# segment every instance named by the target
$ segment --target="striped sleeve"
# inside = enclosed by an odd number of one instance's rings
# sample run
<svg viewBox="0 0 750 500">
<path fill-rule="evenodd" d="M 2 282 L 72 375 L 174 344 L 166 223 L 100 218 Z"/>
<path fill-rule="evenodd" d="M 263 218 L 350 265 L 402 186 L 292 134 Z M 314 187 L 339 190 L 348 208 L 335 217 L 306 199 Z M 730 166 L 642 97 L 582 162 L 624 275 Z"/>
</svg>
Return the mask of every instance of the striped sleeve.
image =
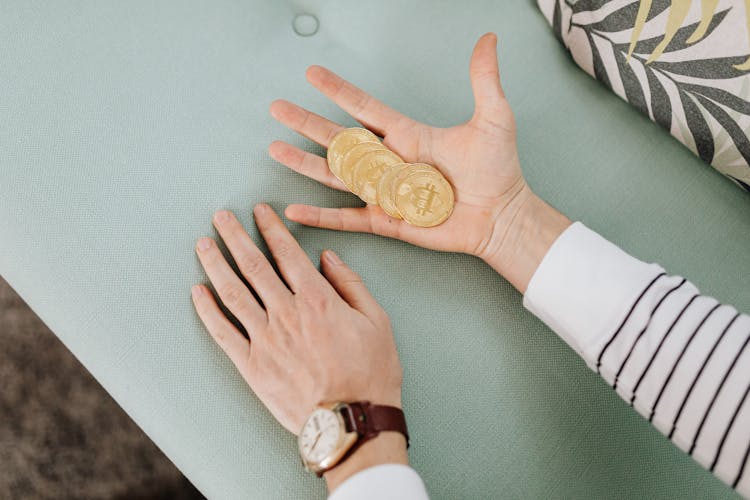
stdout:
<svg viewBox="0 0 750 500">
<path fill-rule="evenodd" d="M 524 298 L 524 305 L 561 336 L 621 397 L 676 445 L 745 497 L 750 497 L 750 473 L 748 469 L 750 442 L 750 317 L 699 292 L 695 286 L 684 278 L 669 275 L 659 266 L 637 260 L 580 223 L 575 223 L 566 230 L 552 246 L 532 278 Z"/>
</svg>

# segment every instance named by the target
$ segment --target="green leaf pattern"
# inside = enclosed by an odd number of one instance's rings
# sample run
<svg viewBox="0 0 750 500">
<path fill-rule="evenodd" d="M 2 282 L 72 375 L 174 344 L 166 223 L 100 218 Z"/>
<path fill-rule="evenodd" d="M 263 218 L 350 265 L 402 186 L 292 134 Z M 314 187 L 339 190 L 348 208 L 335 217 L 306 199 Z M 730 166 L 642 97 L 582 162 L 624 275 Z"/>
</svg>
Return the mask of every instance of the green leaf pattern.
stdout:
<svg viewBox="0 0 750 500">
<path fill-rule="evenodd" d="M 700 157 L 730 178 L 743 189 L 750 191 L 750 27 L 749 0 L 642 0 L 537 0 L 541 9 L 553 27 L 557 38 L 580 60 L 585 53 L 592 61 L 588 67 L 593 76 L 667 130 Z M 570 36 L 574 30 L 581 30 L 585 36 Z"/>
</svg>

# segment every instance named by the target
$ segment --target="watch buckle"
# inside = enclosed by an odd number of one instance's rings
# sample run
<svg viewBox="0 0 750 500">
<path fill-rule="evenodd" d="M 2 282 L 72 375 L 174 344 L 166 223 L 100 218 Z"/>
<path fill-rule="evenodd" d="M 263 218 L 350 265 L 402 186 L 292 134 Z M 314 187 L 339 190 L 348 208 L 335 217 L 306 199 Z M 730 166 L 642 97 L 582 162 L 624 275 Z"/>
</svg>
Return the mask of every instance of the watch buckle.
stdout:
<svg viewBox="0 0 750 500">
<path fill-rule="evenodd" d="M 348 403 L 339 403 L 334 409 L 343 415 L 344 415 L 344 410 L 346 410 L 346 414 L 348 415 L 350 424 L 354 427 L 351 429 L 344 429 L 349 433 L 353 432 L 357 432 L 357 419 L 354 413 L 350 404 Z M 346 422 L 346 419 L 343 420 Z"/>
</svg>

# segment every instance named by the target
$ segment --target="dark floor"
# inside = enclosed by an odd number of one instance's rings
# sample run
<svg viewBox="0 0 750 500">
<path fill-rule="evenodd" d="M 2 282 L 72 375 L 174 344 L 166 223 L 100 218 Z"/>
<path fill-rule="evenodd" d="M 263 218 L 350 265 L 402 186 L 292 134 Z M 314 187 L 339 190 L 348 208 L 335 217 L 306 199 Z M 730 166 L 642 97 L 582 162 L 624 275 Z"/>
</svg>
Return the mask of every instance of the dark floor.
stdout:
<svg viewBox="0 0 750 500">
<path fill-rule="evenodd" d="M 0 499 L 68 499 L 196 499 L 202 497 L 174 466 L 134 423 L 4 281 L 0 277 Z"/>
</svg>

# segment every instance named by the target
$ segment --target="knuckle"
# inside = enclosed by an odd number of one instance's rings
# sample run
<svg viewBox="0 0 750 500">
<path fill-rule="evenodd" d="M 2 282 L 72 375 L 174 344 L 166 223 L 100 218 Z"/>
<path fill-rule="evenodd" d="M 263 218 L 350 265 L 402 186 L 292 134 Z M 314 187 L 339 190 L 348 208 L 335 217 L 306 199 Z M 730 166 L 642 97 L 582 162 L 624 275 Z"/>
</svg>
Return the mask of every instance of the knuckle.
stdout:
<svg viewBox="0 0 750 500">
<path fill-rule="evenodd" d="M 346 276 L 340 280 L 341 284 L 344 288 L 349 288 L 354 289 L 363 287 L 363 281 L 356 275 L 352 276 Z"/>
<path fill-rule="evenodd" d="M 365 111 L 369 107 L 371 100 L 371 96 L 368 94 L 364 94 L 356 98 L 357 99 L 354 104 L 354 108 L 355 114 L 360 114 Z"/>
<path fill-rule="evenodd" d="M 349 283 L 350 284 L 363 284 L 363 281 L 360 275 L 355 271 L 351 269 L 347 269 L 346 273 L 346 277 L 344 278 L 345 282 Z"/>
<path fill-rule="evenodd" d="M 247 275 L 254 275 L 259 273 L 264 268 L 264 257 L 258 253 L 246 253 L 239 258 L 237 263 L 243 273 Z"/>
<path fill-rule="evenodd" d="M 277 238 L 272 244 L 274 255 L 279 259 L 284 259 L 288 257 L 292 254 L 293 250 L 293 245 L 281 238 Z"/>
<path fill-rule="evenodd" d="M 476 67 L 473 73 L 475 78 L 481 80 L 490 79 L 490 80 L 495 78 L 496 72 L 492 66 L 488 64 L 489 65 L 480 65 Z"/>
<path fill-rule="evenodd" d="M 305 129 L 309 122 L 311 117 L 311 113 L 309 111 L 305 110 L 299 114 L 298 128 L 303 129 Z"/>
<path fill-rule="evenodd" d="M 236 307 L 241 305 L 244 301 L 245 296 L 245 292 L 242 287 L 236 284 L 229 284 L 222 287 L 220 291 L 220 295 L 223 301 L 226 305 Z"/>
<path fill-rule="evenodd" d="M 288 308 L 282 311 L 277 310 L 274 314 L 270 315 L 269 320 L 269 330 L 274 334 L 269 336 L 271 342 L 279 342 L 284 337 L 286 337 L 285 332 L 298 332 L 301 330 L 300 325 L 299 311 L 292 308 Z"/>
<path fill-rule="evenodd" d="M 321 290 L 321 280 L 319 275 L 312 274 L 308 274 L 300 277 L 297 281 L 297 287 L 303 294 L 305 296 L 309 294 L 324 294 L 324 290 Z"/>
<path fill-rule="evenodd" d="M 368 211 L 367 224 L 367 232 L 373 233 L 375 230 L 377 224 L 377 220 L 376 218 L 378 214 L 376 212 L 374 207 Z"/>
<path fill-rule="evenodd" d="M 214 339 L 218 344 L 223 345 L 227 335 L 226 331 L 222 328 L 218 328 L 211 332 Z"/>
<path fill-rule="evenodd" d="M 294 301 L 289 298 L 285 298 L 284 300 L 278 300 L 266 306 L 269 320 L 269 324 L 278 320 L 278 318 L 290 318 L 294 317 L 296 313 L 294 309 Z"/>
<path fill-rule="evenodd" d="M 345 80 L 341 79 L 339 81 L 332 84 L 333 92 L 334 97 L 339 97 L 345 91 L 347 86 L 347 82 Z"/>
<path fill-rule="evenodd" d="M 332 227 L 336 230 L 344 230 L 346 226 L 344 216 L 343 210 L 338 210 L 335 214 L 335 218 Z M 318 217 L 319 217 L 318 221 L 322 226 L 322 214 L 323 216 L 322 210 L 318 212 Z"/>
<path fill-rule="evenodd" d="M 314 291 L 302 294 L 301 298 L 307 306 L 309 308 L 317 312 L 323 311 L 327 310 L 330 304 L 330 297 L 326 294 L 321 291 Z"/>
</svg>

